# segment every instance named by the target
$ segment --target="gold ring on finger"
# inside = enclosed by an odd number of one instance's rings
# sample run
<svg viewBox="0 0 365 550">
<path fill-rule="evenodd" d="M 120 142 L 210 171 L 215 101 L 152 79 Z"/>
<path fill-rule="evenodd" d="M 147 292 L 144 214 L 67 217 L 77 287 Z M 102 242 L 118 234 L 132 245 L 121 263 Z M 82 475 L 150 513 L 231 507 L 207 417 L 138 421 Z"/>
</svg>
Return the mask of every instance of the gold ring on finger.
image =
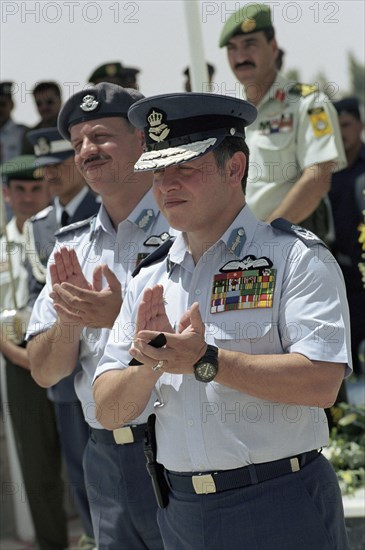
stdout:
<svg viewBox="0 0 365 550">
<path fill-rule="evenodd" d="M 165 364 L 166 362 L 167 364 L 167 361 L 161 360 L 156 364 L 156 365 L 152 367 L 152 370 L 155 371 L 159 370 L 164 368 Z"/>
</svg>

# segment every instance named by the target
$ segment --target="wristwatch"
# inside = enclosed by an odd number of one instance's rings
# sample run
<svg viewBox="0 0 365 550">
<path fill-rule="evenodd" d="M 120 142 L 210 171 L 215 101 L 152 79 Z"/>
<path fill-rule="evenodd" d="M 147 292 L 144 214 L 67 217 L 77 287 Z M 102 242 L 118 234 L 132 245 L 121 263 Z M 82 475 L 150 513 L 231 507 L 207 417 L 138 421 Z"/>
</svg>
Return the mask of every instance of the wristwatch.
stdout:
<svg viewBox="0 0 365 550">
<path fill-rule="evenodd" d="M 210 382 L 214 379 L 217 374 L 218 370 L 218 347 L 208 344 L 206 353 L 194 364 L 194 371 L 196 380 L 206 383 Z"/>
</svg>

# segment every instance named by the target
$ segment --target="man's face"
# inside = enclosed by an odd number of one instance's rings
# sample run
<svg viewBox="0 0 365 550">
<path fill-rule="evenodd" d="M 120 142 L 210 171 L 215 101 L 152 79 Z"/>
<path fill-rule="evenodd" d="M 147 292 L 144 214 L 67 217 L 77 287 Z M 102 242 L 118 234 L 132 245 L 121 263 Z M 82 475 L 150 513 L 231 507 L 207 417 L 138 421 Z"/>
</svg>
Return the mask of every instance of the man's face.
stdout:
<svg viewBox="0 0 365 550">
<path fill-rule="evenodd" d="M 270 84 L 275 76 L 276 70 L 277 44 L 275 38 L 268 42 L 264 33 L 260 30 L 259 32 L 251 33 L 247 35 L 236 35 L 231 38 L 227 46 L 227 52 L 228 58 L 231 68 L 239 82 L 245 86 L 254 85 L 259 86 L 263 84 Z"/>
<path fill-rule="evenodd" d="M 173 228 L 183 231 L 205 234 L 211 228 L 216 226 L 225 216 L 231 217 L 231 211 L 237 208 L 237 204 L 233 205 L 233 197 L 239 197 L 242 202 L 244 197 L 241 188 L 240 180 L 232 187 L 230 176 L 225 170 L 218 169 L 214 155 L 210 152 L 196 160 L 155 171 L 153 181 L 153 190 L 156 203 Z"/>
<path fill-rule="evenodd" d="M 141 133 L 131 127 L 126 120 L 121 117 L 106 117 L 86 122 L 82 122 L 71 127 L 71 142 L 75 151 L 75 163 L 83 177 L 94 191 L 101 195 L 109 194 L 136 179 L 133 172 L 134 165 L 143 152 Z"/>
<path fill-rule="evenodd" d="M 14 179 L 10 181 L 8 186 L 4 186 L 5 198 L 6 200 L 11 206 L 15 216 L 27 218 L 34 215 L 49 205 L 50 199 L 50 195 L 48 185 L 45 180 L 20 180 Z"/>
<path fill-rule="evenodd" d="M 0 98 L 0 127 L 1 127 L 9 120 L 13 106 L 13 102 L 11 98 L 5 95 L 1 95 Z"/>
<path fill-rule="evenodd" d="M 51 194 L 59 197 L 61 204 L 66 205 L 81 190 L 85 183 L 81 175 L 75 165 L 73 153 L 69 158 L 58 164 L 50 165 L 44 167 L 44 179 L 48 182 Z"/>
<path fill-rule="evenodd" d="M 358 146 L 361 140 L 362 126 L 362 122 L 360 121 L 350 113 L 343 113 L 339 115 L 339 120 L 342 138 L 343 140 L 344 148 L 346 152 L 351 151 L 354 147 Z"/>
<path fill-rule="evenodd" d="M 49 122 L 57 118 L 59 112 L 61 108 L 61 100 L 56 93 L 51 87 L 50 89 L 39 92 L 34 95 L 34 99 L 39 113 L 43 122 Z"/>
</svg>

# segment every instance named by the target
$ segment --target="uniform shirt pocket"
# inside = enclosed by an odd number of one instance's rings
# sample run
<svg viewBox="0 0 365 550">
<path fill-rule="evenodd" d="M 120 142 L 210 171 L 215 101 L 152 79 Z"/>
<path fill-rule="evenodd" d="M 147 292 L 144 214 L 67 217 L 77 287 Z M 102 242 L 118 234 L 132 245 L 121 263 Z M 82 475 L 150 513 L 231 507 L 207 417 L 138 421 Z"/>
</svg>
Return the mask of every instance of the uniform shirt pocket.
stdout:
<svg viewBox="0 0 365 550">
<path fill-rule="evenodd" d="M 279 348 L 279 340 L 277 332 L 277 327 L 273 319 L 273 308 L 254 308 L 247 311 L 241 311 L 223 312 L 218 315 L 218 320 L 211 323 L 206 324 L 206 340 L 220 348 L 244 353 L 255 354 L 276 353 L 275 348 Z"/>
<path fill-rule="evenodd" d="M 273 182 L 296 181 L 298 178 L 298 171 L 299 169 L 296 156 L 296 147 L 294 130 L 291 130 L 286 133 L 274 133 L 267 135 L 258 135 L 255 141 L 258 157 L 259 166 L 255 169 L 260 171 L 259 179 L 266 182 Z"/>
</svg>

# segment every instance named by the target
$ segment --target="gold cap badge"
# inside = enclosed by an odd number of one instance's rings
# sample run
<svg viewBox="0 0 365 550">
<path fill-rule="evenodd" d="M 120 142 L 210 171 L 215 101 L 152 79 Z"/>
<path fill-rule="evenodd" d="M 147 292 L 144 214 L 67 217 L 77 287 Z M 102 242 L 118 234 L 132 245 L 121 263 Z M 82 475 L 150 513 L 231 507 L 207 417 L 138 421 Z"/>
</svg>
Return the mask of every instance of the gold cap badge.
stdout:
<svg viewBox="0 0 365 550">
<path fill-rule="evenodd" d="M 170 130 L 167 125 L 163 121 L 163 113 L 153 110 L 147 118 L 147 121 L 150 126 L 148 132 L 151 139 L 157 142 L 162 142 L 167 137 L 170 132 Z"/>
<path fill-rule="evenodd" d="M 255 19 L 251 19 L 253 18 L 249 19 L 246 19 L 242 22 L 241 27 L 241 28 L 244 33 L 248 33 L 254 31 L 254 30 L 256 27 L 256 23 Z"/>
</svg>

